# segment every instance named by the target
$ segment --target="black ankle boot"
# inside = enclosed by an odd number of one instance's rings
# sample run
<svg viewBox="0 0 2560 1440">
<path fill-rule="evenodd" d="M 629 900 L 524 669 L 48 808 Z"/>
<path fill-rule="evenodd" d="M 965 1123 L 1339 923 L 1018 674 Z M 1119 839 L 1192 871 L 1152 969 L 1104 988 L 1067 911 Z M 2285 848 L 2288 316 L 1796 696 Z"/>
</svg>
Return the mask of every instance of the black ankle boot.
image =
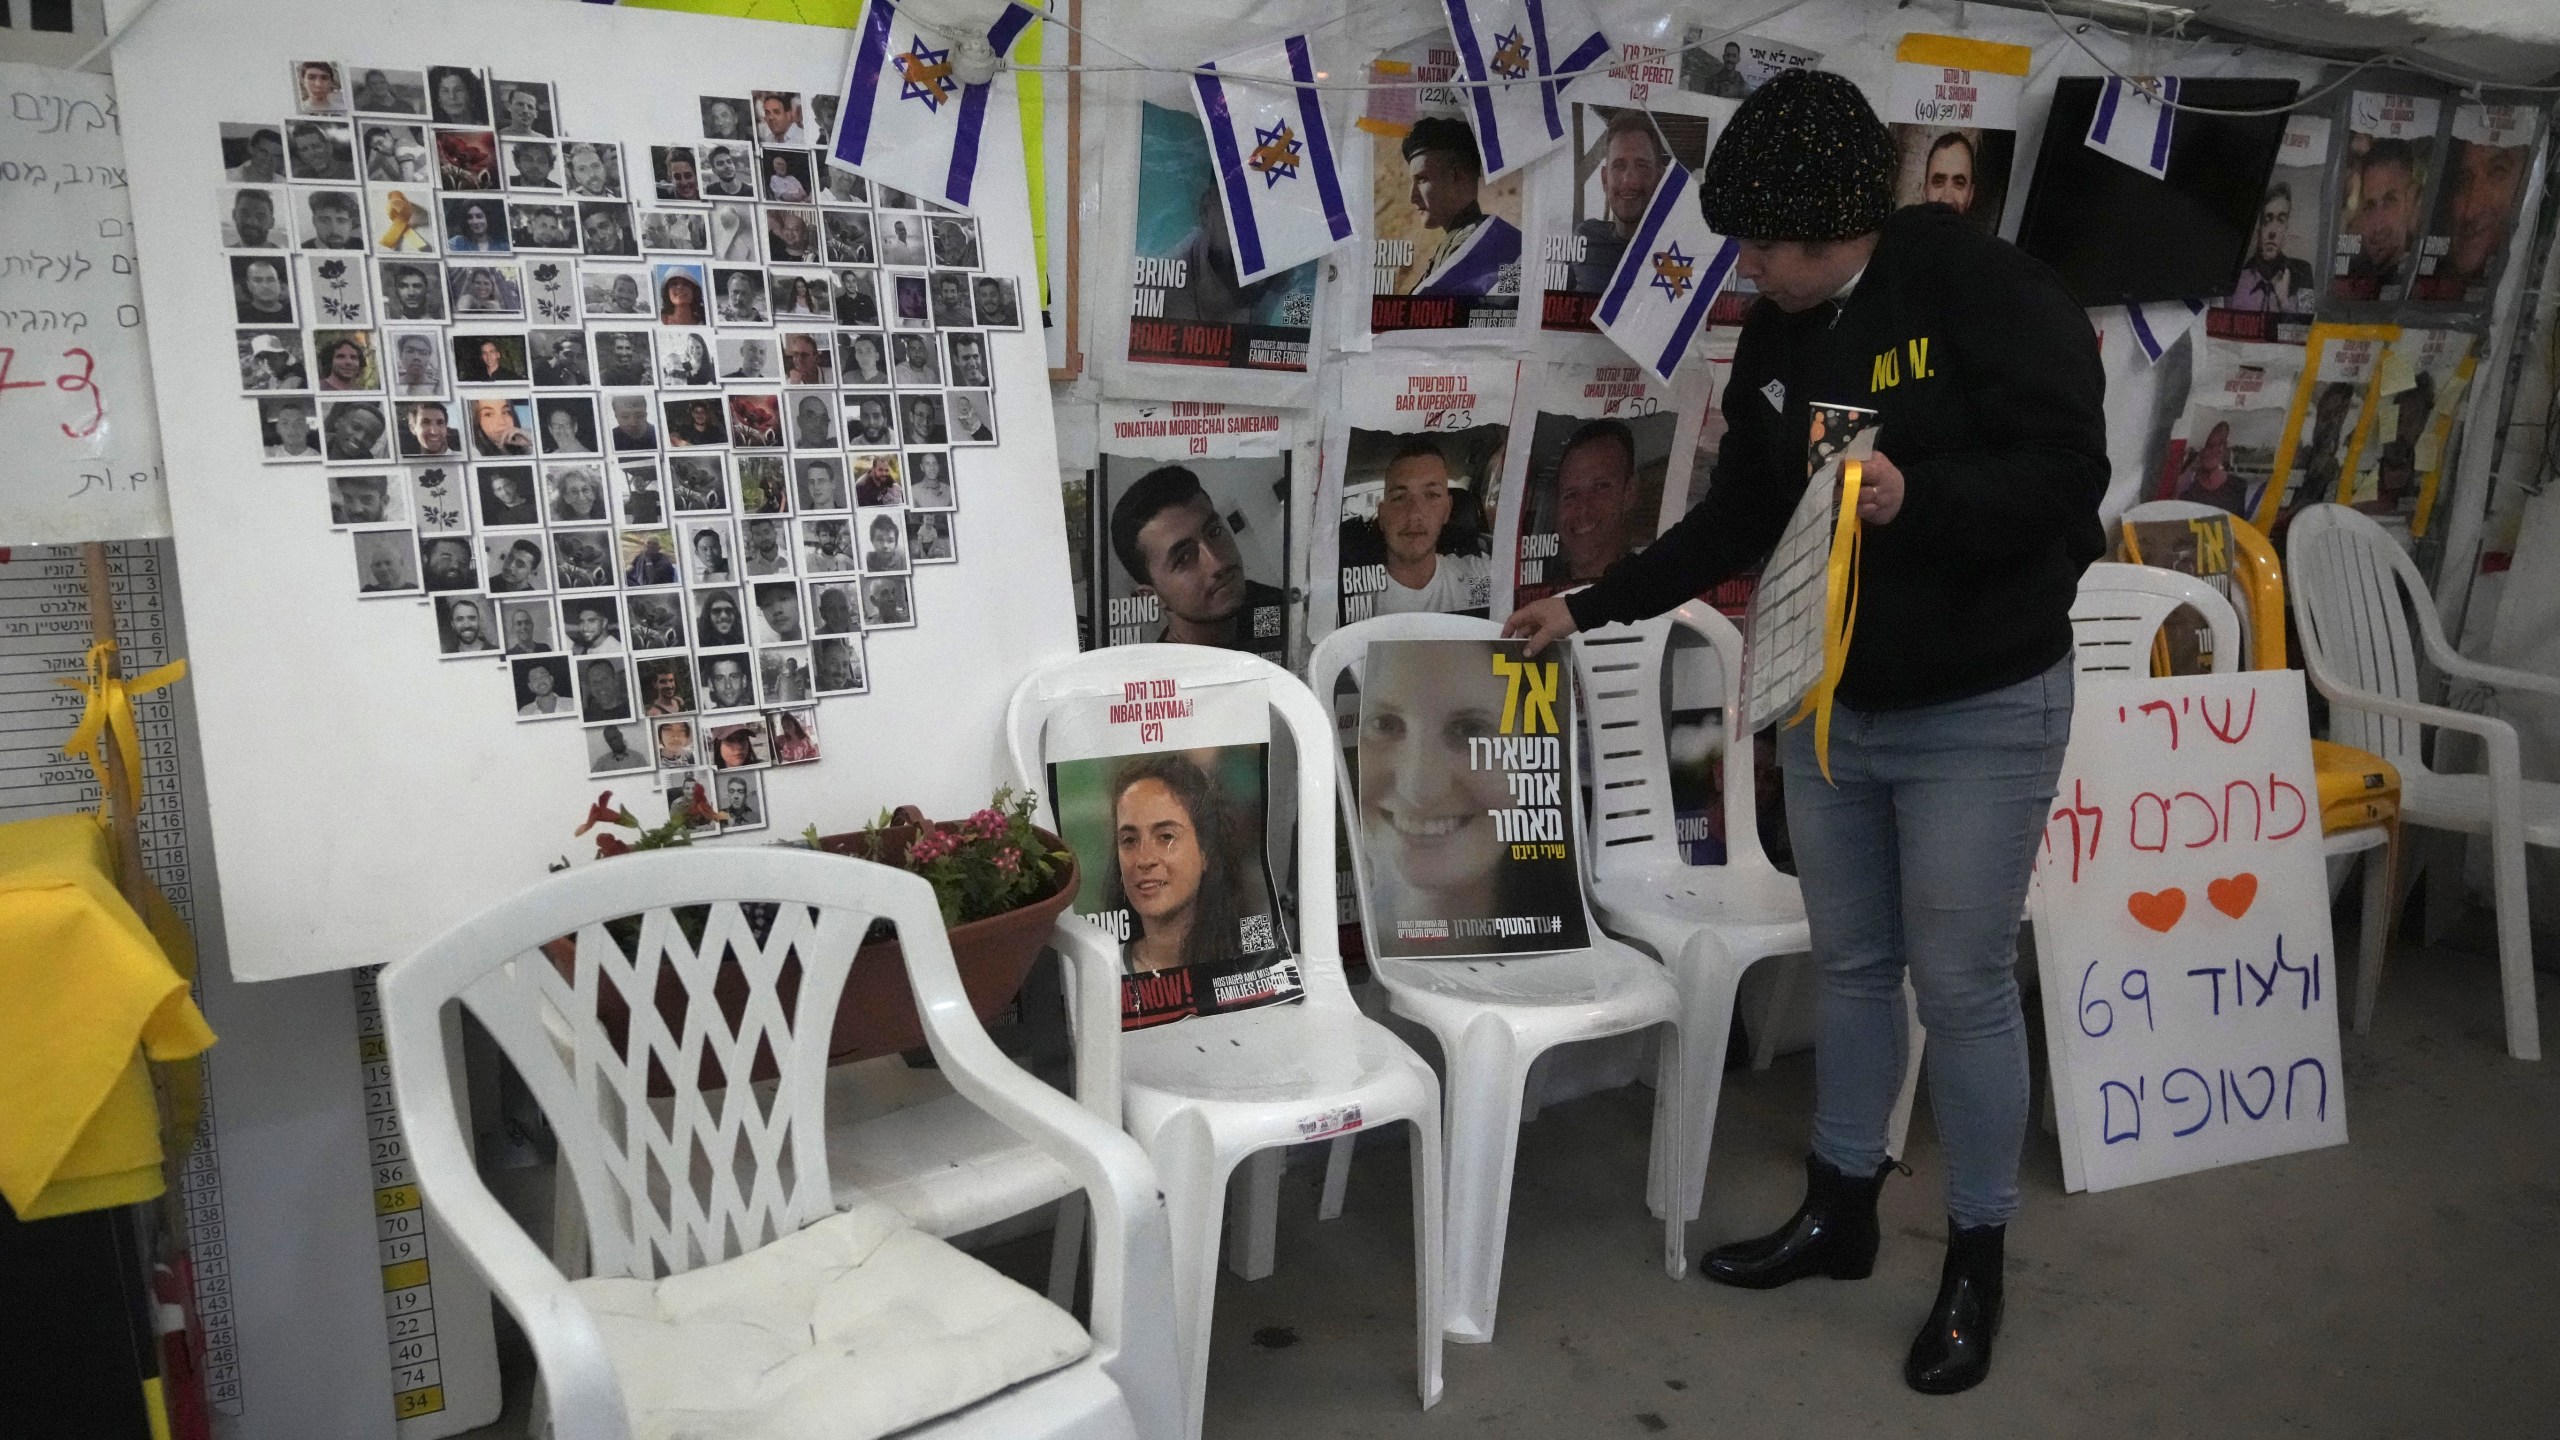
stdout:
<svg viewBox="0 0 2560 1440">
<path fill-rule="evenodd" d="M 1949 1245 L 1935 1304 L 1912 1344 L 1904 1373 L 1910 1388 L 1925 1394 L 1952 1394 L 1972 1388 L 1986 1378 L 2002 1316 L 2005 1225 L 1960 1228 L 1951 1223 Z"/>
<path fill-rule="evenodd" d="M 1853 1176 L 1837 1170 L 1817 1156 L 1807 1156 L 1807 1196 L 1787 1224 L 1767 1235 L 1711 1249 L 1702 1268 L 1710 1280 L 1743 1288 L 1769 1289 L 1815 1274 L 1838 1279 L 1862 1279 L 1871 1274 L 1879 1242 L 1877 1203 L 1881 1186 L 1894 1165 L 1890 1161 L 1870 1176 Z"/>
</svg>

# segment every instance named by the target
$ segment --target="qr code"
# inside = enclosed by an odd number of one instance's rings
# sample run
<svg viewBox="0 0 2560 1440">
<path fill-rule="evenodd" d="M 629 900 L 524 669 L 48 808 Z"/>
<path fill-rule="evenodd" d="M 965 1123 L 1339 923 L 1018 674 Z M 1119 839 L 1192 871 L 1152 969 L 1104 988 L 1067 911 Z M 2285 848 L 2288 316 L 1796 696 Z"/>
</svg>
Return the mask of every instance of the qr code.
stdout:
<svg viewBox="0 0 2560 1440">
<path fill-rule="evenodd" d="M 1253 616 L 1253 638 L 1277 638 L 1281 635 L 1283 613 L 1281 607 L 1273 606 L 1256 607 Z"/>
<path fill-rule="evenodd" d="M 1247 954 L 1259 953 L 1276 948 L 1276 939 L 1271 915 L 1258 914 L 1242 918 L 1240 925 L 1240 941 L 1242 951 Z"/>
</svg>

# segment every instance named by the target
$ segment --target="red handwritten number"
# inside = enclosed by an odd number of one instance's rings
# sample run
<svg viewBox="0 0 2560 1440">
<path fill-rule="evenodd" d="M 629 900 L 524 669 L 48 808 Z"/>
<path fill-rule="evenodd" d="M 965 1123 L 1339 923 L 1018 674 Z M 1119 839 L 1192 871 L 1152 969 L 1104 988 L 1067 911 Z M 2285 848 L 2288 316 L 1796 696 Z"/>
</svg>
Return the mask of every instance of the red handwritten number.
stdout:
<svg viewBox="0 0 2560 1440">
<path fill-rule="evenodd" d="M 44 381 L 12 381 L 9 377 L 16 352 L 12 347 L 0 346 L 0 393 L 15 389 L 42 388 Z"/>
<path fill-rule="evenodd" d="M 93 383 L 95 359 L 87 350 L 75 347 L 62 352 L 65 360 L 75 356 L 81 360 L 83 369 L 76 375 L 66 372 L 55 377 L 50 384 L 66 393 L 88 392 L 93 408 L 92 416 L 84 427 L 76 429 L 66 423 L 61 426 L 63 433 L 70 438 L 84 438 L 96 433 L 104 419 L 103 398 Z M 47 382 L 40 380 L 12 380 L 10 374 L 17 353 L 13 347 L 0 346 L 0 395 L 12 390 L 45 388 Z"/>
<path fill-rule="evenodd" d="M 85 438 L 94 434 L 104 421 L 103 398 L 93 382 L 95 359 L 86 349 L 74 347 L 63 352 L 66 359 L 76 355 L 83 363 L 83 370 L 76 376 L 67 373 L 57 376 L 53 383 L 59 390 L 74 394 L 86 391 L 91 399 L 93 415 L 85 426 L 75 430 L 68 422 L 59 426 L 68 438 Z"/>
</svg>

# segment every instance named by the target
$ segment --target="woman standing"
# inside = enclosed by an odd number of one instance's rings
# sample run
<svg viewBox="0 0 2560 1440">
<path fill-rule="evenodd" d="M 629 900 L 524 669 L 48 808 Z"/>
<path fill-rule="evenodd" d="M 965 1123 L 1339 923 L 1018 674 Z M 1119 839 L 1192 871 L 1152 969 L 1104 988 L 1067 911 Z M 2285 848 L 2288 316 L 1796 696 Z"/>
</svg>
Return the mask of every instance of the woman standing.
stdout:
<svg viewBox="0 0 2560 1440">
<path fill-rule="evenodd" d="M 1907 967 L 1927 1030 L 1930 1096 L 1945 1160 L 1950 1239 L 1938 1296 L 1906 1359 L 1905 1381 L 1923 1393 L 1953 1393 L 1983 1380 L 2002 1317 L 2005 1228 L 2018 1209 L 2017 1171 L 2028 1106 L 2027 1049 L 2013 966 L 2018 919 L 2071 723 L 2071 604 L 2081 571 L 2105 549 L 2097 511 L 2108 478 L 2099 351 L 2085 316 L 2048 268 L 1933 203 L 1893 211 L 1894 142 L 1852 82 L 1830 73 L 1788 70 L 1750 96 L 1720 137 L 1703 173 L 1701 204 L 1712 229 L 1741 239 L 1737 272 L 1758 285 L 1723 394 L 1727 429 L 1708 496 L 1672 530 L 1580 592 L 1522 607 L 1505 629 L 1540 646 L 1583 628 L 1657 615 L 1769 555 L 1806 483 L 1811 404 L 1850 404 L 1878 412 L 1880 431 L 1857 504 L 1864 535 L 1856 635 L 1838 689 L 1825 778 L 1808 724 L 1781 735 L 1788 815 L 1822 987 L 1808 1193 L 1794 1216 L 1773 1233 L 1711 1251 L 1704 1270 L 1719 1283 L 1764 1289 L 1809 1276 L 1864 1278 L 1874 1265 L 1888 1121 L 1905 1065 L 1901 985 Z"/>
</svg>

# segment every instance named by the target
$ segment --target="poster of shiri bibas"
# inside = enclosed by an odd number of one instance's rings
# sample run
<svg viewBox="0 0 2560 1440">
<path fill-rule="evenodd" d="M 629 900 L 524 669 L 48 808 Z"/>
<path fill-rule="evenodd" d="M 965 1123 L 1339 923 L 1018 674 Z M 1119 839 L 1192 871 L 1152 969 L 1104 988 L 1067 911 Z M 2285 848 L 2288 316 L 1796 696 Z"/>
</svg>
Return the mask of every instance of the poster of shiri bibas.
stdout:
<svg viewBox="0 0 2560 1440">
<path fill-rule="evenodd" d="M 1203 402 L 1105 403 L 1100 412 L 1101 455 L 1090 500 L 1100 527 L 1096 632 L 1102 645 L 1174 642 L 1243 650 L 1285 664 L 1290 638 L 1287 568 L 1290 546 L 1292 461 L 1287 423 L 1278 411 Z"/>
<path fill-rule="evenodd" d="M 1693 452 L 1699 410 L 1696 372 L 1667 386 L 1631 362 L 1523 364 L 1515 392 L 1509 459 L 1497 513 L 1495 613 L 1596 580 L 1611 564 L 1645 545 L 1660 529 L 1665 481 L 1673 456 Z"/>
<path fill-rule="evenodd" d="M 1437 359 L 1407 353 L 1352 356 L 1341 405 L 1327 436 L 1325 452 L 1330 467 L 1316 547 L 1315 572 L 1334 577 L 1332 596 L 1317 595 L 1312 623 L 1328 629 L 1382 614 L 1422 612 L 1486 615 L 1491 604 L 1494 501 L 1505 460 L 1516 361 Z"/>
<path fill-rule="evenodd" d="M 1592 317 L 1672 161 L 1696 174 L 1738 103 L 1624 81 L 1614 69 L 1608 76 L 1584 80 L 1578 94 L 1602 87 L 1619 92 L 1614 102 L 1579 102 L 1569 107 L 1567 161 L 1549 159 L 1543 167 L 1541 270 L 1541 327 L 1549 331 L 1593 332 Z M 1640 105 L 1628 97 L 1638 88 L 1650 91 Z"/>
<path fill-rule="evenodd" d="M 1487 182 L 1465 94 L 1447 83 L 1458 72 L 1459 60 L 1446 29 L 1389 50 L 1371 65 L 1369 108 L 1358 124 L 1371 140 L 1372 222 L 1371 326 L 1373 333 L 1508 330 L 1518 323 L 1523 281 L 1522 170 Z"/>
<path fill-rule="evenodd" d="M 1311 261 L 1247 285 L 1239 283 L 1234 244 L 1218 194 L 1215 166 L 1204 129 L 1193 112 L 1148 103 L 1141 106 L 1128 360 L 1133 362 L 1227 369 L 1303 372 L 1307 369 L 1319 262 Z"/>
<path fill-rule="evenodd" d="M 1293 999 L 1303 990 L 1264 856 L 1269 726 L 1268 697 L 1257 683 L 1192 688 L 1165 677 L 1131 681 L 1119 692 L 1077 699 L 1051 717 L 1045 735 L 1051 795 L 1061 837 L 1078 858 L 1082 882 L 1071 908 L 1122 948 L 1124 1027 L 1137 1028 Z"/>
<path fill-rule="evenodd" d="M 1578 859 L 1571 660 L 1560 645 L 1530 658 L 1524 642 L 1495 640 L 1406 640 L 1371 645 L 1362 668 L 1357 753 L 1360 894 L 1369 955 L 1376 959 L 1466 958 L 1580 949 L 1589 943 Z"/>
</svg>

